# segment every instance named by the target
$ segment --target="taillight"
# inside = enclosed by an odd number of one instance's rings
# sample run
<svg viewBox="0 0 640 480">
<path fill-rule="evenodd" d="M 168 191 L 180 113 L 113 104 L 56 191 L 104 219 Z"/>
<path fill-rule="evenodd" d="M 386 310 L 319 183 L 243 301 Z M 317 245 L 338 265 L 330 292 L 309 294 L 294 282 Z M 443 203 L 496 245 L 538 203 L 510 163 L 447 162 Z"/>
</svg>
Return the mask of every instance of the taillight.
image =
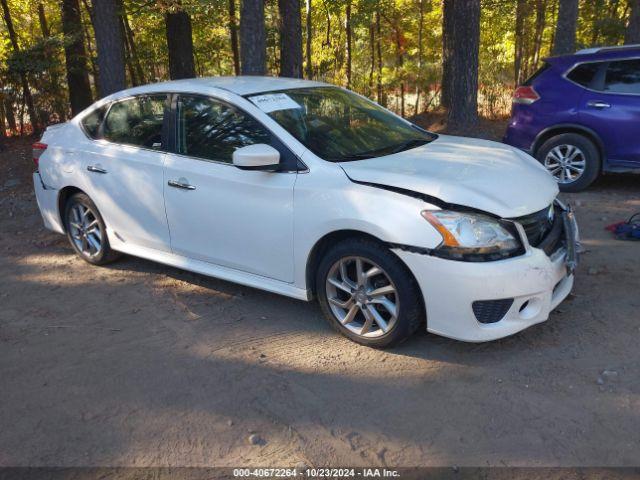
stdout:
<svg viewBox="0 0 640 480">
<path fill-rule="evenodd" d="M 39 166 L 39 159 L 40 157 L 44 152 L 47 148 L 47 144 L 41 143 L 42 142 L 37 142 L 32 145 L 32 151 L 33 161 L 37 170 Z"/>
<path fill-rule="evenodd" d="M 518 86 L 515 91 L 512 98 L 513 103 L 524 104 L 529 105 L 540 99 L 540 97 L 533 87 L 529 86 Z"/>
</svg>

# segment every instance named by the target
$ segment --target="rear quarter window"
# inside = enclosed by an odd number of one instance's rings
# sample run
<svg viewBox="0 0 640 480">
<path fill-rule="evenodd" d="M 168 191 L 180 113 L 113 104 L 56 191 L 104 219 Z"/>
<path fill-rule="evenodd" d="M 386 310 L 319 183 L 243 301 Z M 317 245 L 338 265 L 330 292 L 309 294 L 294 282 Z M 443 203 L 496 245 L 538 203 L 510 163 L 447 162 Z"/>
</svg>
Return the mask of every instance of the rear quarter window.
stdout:
<svg viewBox="0 0 640 480">
<path fill-rule="evenodd" d="M 584 87 L 588 87 L 592 86 L 592 84 L 599 69 L 602 64 L 600 63 L 583 63 L 575 67 L 567 74 L 567 78 L 572 81 Z"/>
<path fill-rule="evenodd" d="M 108 105 L 105 105 L 94 110 L 87 115 L 81 120 L 81 124 L 83 128 L 87 135 L 93 139 L 99 138 L 100 127 L 104 119 L 106 111 L 108 110 Z"/>
</svg>

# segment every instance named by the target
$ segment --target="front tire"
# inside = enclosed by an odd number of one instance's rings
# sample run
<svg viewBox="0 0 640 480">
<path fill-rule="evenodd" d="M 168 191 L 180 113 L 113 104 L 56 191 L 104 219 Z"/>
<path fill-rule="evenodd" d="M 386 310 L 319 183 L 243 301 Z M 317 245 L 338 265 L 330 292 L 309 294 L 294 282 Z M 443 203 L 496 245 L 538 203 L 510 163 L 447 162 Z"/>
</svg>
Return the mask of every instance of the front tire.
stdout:
<svg viewBox="0 0 640 480">
<path fill-rule="evenodd" d="M 326 318 L 334 329 L 359 344 L 379 348 L 384 348 L 396 345 L 405 340 L 423 323 L 424 315 L 421 292 L 412 274 L 399 258 L 383 245 L 375 241 L 362 238 L 353 238 L 340 242 L 329 250 L 322 259 L 318 268 L 316 278 L 316 288 L 320 305 Z"/>
<path fill-rule="evenodd" d="M 80 258 L 94 265 L 104 265 L 118 258 L 119 254 L 111 249 L 106 232 L 106 226 L 94 202 L 85 193 L 76 193 L 70 197 L 66 203 L 64 217 L 67 236 L 71 245 Z"/>
<path fill-rule="evenodd" d="M 553 137 L 546 141 L 537 152 L 536 157 L 554 177 L 558 183 L 560 190 L 564 192 L 576 192 L 586 189 L 598 177 L 601 170 L 601 161 L 600 154 L 594 143 L 583 135 L 572 133 L 565 133 Z"/>
</svg>

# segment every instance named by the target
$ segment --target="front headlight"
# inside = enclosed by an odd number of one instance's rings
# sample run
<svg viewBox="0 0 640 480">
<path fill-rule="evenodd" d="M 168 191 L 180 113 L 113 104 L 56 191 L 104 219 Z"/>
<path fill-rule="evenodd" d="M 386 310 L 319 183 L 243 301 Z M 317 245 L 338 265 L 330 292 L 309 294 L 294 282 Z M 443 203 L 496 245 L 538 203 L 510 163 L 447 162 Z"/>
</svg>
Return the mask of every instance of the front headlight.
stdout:
<svg viewBox="0 0 640 480">
<path fill-rule="evenodd" d="M 520 252 L 523 247 L 517 238 L 516 228 L 510 228 L 506 223 L 482 214 L 442 210 L 436 211 L 426 210 L 420 213 L 443 237 L 443 243 L 433 251 L 436 255 L 459 260 L 478 261 L 495 260 L 512 256 Z"/>
</svg>

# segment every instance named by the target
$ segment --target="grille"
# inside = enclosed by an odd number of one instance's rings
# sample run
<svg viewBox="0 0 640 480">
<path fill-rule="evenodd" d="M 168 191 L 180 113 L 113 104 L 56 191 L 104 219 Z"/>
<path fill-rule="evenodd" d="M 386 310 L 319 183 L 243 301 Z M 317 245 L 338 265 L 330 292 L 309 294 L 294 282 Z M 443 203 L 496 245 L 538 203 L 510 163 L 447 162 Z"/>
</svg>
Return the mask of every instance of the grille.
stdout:
<svg viewBox="0 0 640 480">
<path fill-rule="evenodd" d="M 549 219 L 549 207 L 531 214 L 513 219 L 512 220 L 520 223 L 523 227 L 530 244 L 535 247 L 539 245 L 544 238 L 546 233 L 550 230 L 553 224 L 553 219 Z"/>
<path fill-rule="evenodd" d="M 485 324 L 498 322 L 503 318 L 514 302 L 513 298 L 509 298 L 507 299 L 489 300 L 473 302 L 472 307 L 475 316 L 478 321 Z"/>
</svg>

